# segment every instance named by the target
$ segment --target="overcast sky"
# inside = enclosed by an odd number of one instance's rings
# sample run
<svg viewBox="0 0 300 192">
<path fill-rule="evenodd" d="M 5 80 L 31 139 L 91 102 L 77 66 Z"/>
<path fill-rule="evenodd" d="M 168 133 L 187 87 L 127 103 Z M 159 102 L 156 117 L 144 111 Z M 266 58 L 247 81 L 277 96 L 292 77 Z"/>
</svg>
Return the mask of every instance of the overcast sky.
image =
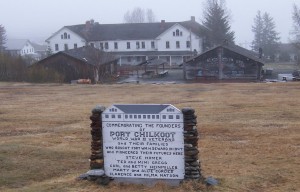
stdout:
<svg viewBox="0 0 300 192">
<path fill-rule="evenodd" d="M 140 7 L 144 9 L 152 9 L 156 17 L 157 21 L 163 20 L 170 21 L 180 21 L 189 20 L 191 16 L 195 16 L 197 20 L 200 24 L 205 0 L 0 0 L 1 7 L 0 16 L 0 22 L 6 29 L 7 38 L 12 39 L 29 39 L 35 41 L 42 42 L 52 34 L 65 25 L 83 24 L 88 20 L 93 19 L 97 22 L 102 23 L 122 23 L 124 14 L 128 11 L 136 7 Z M 232 28 L 236 35 L 236 43 L 240 45 L 245 45 L 253 40 L 253 34 L 251 30 L 254 18 L 259 10 L 263 13 L 267 12 L 273 17 L 276 24 L 276 30 L 280 33 L 281 41 L 287 43 L 289 38 L 289 33 L 292 29 L 292 8 L 294 3 L 300 6 L 300 0 L 226 0 L 227 9 L 230 10 L 232 18 L 231 22 Z"/>
</svg>

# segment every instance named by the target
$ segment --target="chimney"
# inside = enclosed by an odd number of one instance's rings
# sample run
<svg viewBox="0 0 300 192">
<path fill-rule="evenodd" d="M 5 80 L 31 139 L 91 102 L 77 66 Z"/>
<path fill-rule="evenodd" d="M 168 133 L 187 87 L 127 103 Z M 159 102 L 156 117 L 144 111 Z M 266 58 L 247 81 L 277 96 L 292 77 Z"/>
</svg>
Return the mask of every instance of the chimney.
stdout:
<svg viewBox="0 0 300 192">
<path fill-rule="evenodd" d="M 91 27 L 91 22 L 90 21 L 86 21 L 85 28 L 87 30 L 89 30 Z"/>
<path fill-rule="evenodd" d="M 161 20 L 160 27 L 162 29 L 166 28 L 165 27 L 165 20 Z"/>
<path fill-rule="evenodd" d="M 195 22 L 195 16 L 191 16 L 191 21 L 194 22 Z"/>
</svg>

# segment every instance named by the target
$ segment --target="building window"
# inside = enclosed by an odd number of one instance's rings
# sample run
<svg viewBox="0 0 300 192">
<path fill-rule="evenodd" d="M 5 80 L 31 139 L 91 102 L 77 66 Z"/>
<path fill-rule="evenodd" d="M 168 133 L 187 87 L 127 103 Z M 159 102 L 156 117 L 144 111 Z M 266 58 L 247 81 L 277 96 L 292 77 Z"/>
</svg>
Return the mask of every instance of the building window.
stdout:
<svg viewBox="0 0 300 192">
<path fill-rule="evenodd" d="M 145 42 L 142 42 L 142 49 L 145 49 Z"/>
<path fill-rule="evenodd" d="M 169 119 L 173 119 L 173 115 L 169 115 Z"/>
<path fill-rule="evenodd" d="M 118 43 L 116 42 L 114 42 L 114 49 L 118 49 Z"/>
<path fill-rule="evenodd" d="M 63 35 L 61 35 L 61 39 L 63 39 Z"/>
<path fill-rule="evenodd" d="M 128 115 L 125 115 L 125 119 L 128 119 Z"/>
<path fill-rule="evenodd" d="M 127 49 L 130 49 L 130 42 L 127 42 Z"/>
<path fill-rule="evenodd" d="M 140 42 L 136 42 L 136 49 L 140 49 Z"/>
<path fill-rule="evenodd" d="M 159 119 L 159 115 L 156 115 L 156 119 Z"/>
<path fill-rule="evenodd" d="M 180 119 L 180 116 L 178 115 L 176 115 L 176 119 Z"/>
<path fill-rule="evenodd" d="M 108 42 L 105 42 L 105 49 L 109 49 L 109 45 Z"/>
<path fill-rule="evenodd" d="M 74 47 L 75 50 L 77 48 L 77 44 L 75 42 Z"/>
<path fill-rule="evenodd" d="M 112 115 L 111 118 L 115 118 L 115 115 Z"/>
<path fill-rule="evenodd" d="M 100 49 L 103 50 L 103 43 L 100 43 Z"/>
<path fill-rule="evenodd" d="M 143 115 L 143 119 L 146 119 L 146 115 Z"/>
<path fill-rule="evenodd" d="M 147 115 L 147 119 L 150 119 L 152 117 L 149 115 Z"/>
<path fill-rule="evenodd" d="M 176 36 L 179 36 L 179 30 L 177 28 L 176 32 Z"/>
<path fill-rule="evenodd" d="M 90 43 L 90 46 L 93 47 L 94 47 L 94 43 Z"/>
<path fill-rule="evenodd" d="M 68 44 L 64 44 L 64 49 L 65 51 L 68 50 Z"/>
<path fill-rule="evenodd" d="M 68 35 L 68 39 L 70 39 L 70 35 Z"/>
<path fill-rule="evenodd" d="M 162 119 L 166 119 L 166 115 L 162 115 Z"/>
<path fill-rule="evenodd" d="M 166 41 L 166 48 L 169 49 L 170 47 L 170 42 L 168 41 Z"/>
<path fill-rule="evenodd" d="M 58 44 L 55 44 L 55 51 L 59 51 L 59 47 Z"/>
<path fill-rule="evenodd" d="M 154 49 L 155 47 L 155 42 L 153 41 L 151 41 L 151 48 Z"/>
<path fill-rule="evenodd" d="M 109 118 L 109 115 L 107 114 L 106 113 L 105 118 Z"/>
<path fill-rule="evenodd" d="M 67 39 L 67 33 L 64 33 L 64 39 Z"/>
<path fill-rule="evenodd" d="M 175 36 L 175 32 L 173 32 L 173 36 Z"/>
<path fill-rule="evenodd" d="M 178 41 L 176 41 L 176 48 L 180 48 L 180 42 Z"/>
<path fill-rule="evenodd" d="M 186 41 L 186 48 L 190 48 L 191 47 L 190 42 L 191 41 Z"/>
<path fill-rule="evenodd" d="M 121 115 L 119 113 L 118 118 L 121 119 Z"/>
</svg>

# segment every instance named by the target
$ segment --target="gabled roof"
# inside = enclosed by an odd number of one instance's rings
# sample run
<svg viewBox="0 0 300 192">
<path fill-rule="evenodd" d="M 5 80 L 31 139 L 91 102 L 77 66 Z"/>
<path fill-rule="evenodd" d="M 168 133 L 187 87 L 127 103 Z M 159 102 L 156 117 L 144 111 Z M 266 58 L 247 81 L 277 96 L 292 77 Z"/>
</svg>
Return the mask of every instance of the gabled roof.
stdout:
<svg viewBox="0 0 300 192">
<path fill-rule="evenodd" d="M 200 54 L 186 61 L 186 63 L 189 63 L 194 61 L 213 51 L 214 51 L 219 48 L 223 48 L 227 50 L 231 51 L 237 54 L 248 58 L 254 61 L 262 64 L 264 63 L 263 60 L 258 57 L 258 53 L 257 55 L 254 51 L 251 51 L 242 47 L 232 44 L 221 44 L 223 45 L 219 45 Z"/>
<path fill-rule="evenodd" d="M 101 24 L 95 23 L 87 25 L 85 24 L 80 25 L 64 26 L 67 28 L 76 33 L 85 39 L 89 41 L 97 41 L 120 40 L 129 40 L 150 39 L 154 39 L 168 29 L 176 24 L 179 24 L 186 28 L 194 33 L 199 36 L 203 35 L 207 30 L 207 29 L 198 23 L 194 21 L 190 20 L 191 21 L 175 22 L 167 22 L 145 23 L 134 23 L 112 24 Z"/>
<path fill-rule="evenodd" d="M 74 59 L 79 60 L 85 63 L 96 66 L 96 65 L 101 64 L 101 65 L 104 64 L 114 61 L 115 59 L 113 55 L 109 53 L 101 51 L 100 50 L 90 46 L 85 46 L 79 48 L 67 50 L 68 51 L 62 51 L 54 54 L 38 62 L 39 63 L 61 54 Z"/>
<path fill-rule="evenodd" d="M 27 44 L 25 43 L 29 43 L 31 42 L 27 39 L 7 39 L 7 40 L 4 46 L 6 47 L 6 50 L 20 50 Z"/>
<path fill-rule="evenodd" d="M 118 105 L 113 105 L 118 108 L 125 113 L 138 114 L 157 114 L 164 110 L 165 109 L 171 105 L 165 104 L 130 104 L 116 104 Z"/>
</svg>

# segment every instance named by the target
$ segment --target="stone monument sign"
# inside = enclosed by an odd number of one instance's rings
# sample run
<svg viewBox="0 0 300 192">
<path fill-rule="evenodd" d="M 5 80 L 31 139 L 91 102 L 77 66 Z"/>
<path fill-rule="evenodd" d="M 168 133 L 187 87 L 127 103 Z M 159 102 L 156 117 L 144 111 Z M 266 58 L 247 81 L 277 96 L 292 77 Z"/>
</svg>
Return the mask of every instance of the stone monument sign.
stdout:
<svg viewBox="0 0 300 192">
<path fill-rule="evenodd" d="M 173 179 L 184 179 L 185 173 L 184 134 L 184 120 L 182 112 L 171 104 L 115 104 L 106 109 L 102 114 L 103 153 L 104 157 L 104 169 L 105 173 L 108 177 L 129 178 Z"/>
</svg>

